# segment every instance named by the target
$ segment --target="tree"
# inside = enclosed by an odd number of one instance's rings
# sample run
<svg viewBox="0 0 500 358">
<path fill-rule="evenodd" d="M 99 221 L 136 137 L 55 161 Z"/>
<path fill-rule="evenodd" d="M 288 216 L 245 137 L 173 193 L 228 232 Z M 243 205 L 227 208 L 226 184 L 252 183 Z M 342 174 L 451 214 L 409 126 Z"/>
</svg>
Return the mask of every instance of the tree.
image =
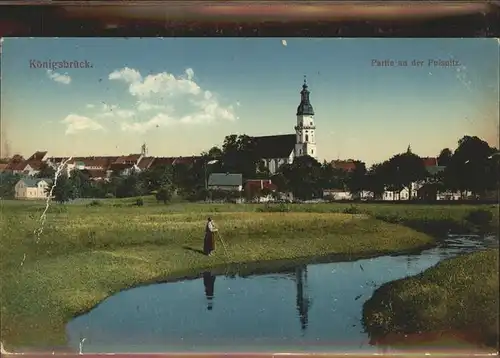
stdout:
<svg viewBox="0 0 500 358">
<path fill-rule="evenodd" d="M 157 201 L 161 201 L 165 204 L 169 201 L 170 201 L 173 195 L 173 191 L 171 186 L 164 186 L 157 190 L 156 197 Z"/>
<path fill-rule="evenodd" d="M 349 173 L 347 179 L 347 187 L 350 193 L 354 195 L 359 197 L 362 191 L 364 190 L 366 177 L 367 172 L 365 163 L 358 161 L 354 161 L 355 166 L 354 170 Z"/>
<path fill-rule="evenodd" d="M 387 181 L 385 177 L 385 168 L 384 163 L 379 163 L 373 165 L 367 173 L 364 185 L 364 189 L 368 191 L 373 193 L 375 199 L 380 199 L 385 191 L 385 182 Z"/>
<path fill-rule="evenodd" d="M 484 194 L 487 190 L 491 190 L 497 187 L 497 177 L 498 171 L 496 163 L 492 156 L 496 149 L 489 146 L 486 142 L 475 136 L 465 136 L 458 141 L 458 147 L 454 152 L 450 162 L 444 173 L 444 180 L 446 187 L 455 190 L 459 190 L 463 196 L 466 191 L 470 191 L 475 195 Z"/>
<path fill-rule="evenodd" d="M 256 149 L 255 140 L 247 135 L 230 135 L 225 137 L 222 149 L 222 158 L 223 170 L 230 173 L 241 173 L 244 178 L 251 178 L 256 176 L 256 175 L 260 160 L 257 155 L 255 149 Z"/>
<path fill-rule="evenodd" d="M 302 200 L 306 200 L 314 198 L 318 198 L 322 196 L 321 178 L 322 172 L 322 167 L 320 163 L 310 156 L 302 156 L 294 159 L 293 164 L 283 166 L 281 172 L 286 179 L 291 190 L 294 196 Z"/>
<path fill-rule="evenodd" d="M 408 150 L 406 153 L 398 154 L 390 158 L 389 161 L 384 164 L 384 175 L 386 179 L 386 184 L 394 191 L 400 192 L 403 188 L 407 187 L 409 194 L 409 198 L 413 198 L 413 192 L 412 183 L 418 182 L 424 180 L 428 174 L 423 161 L 419 156 Z"/>
<path fill-rule="evenodd" d="M 206 158 L 209 160 L 217 160 L 222 159 L 223 153 L 222 149 L 219 148 L 215 146 L 211 148 L 207 152 L 203 152 L 202 151 L 201 156 Z"/>
<path fill-rule="evenodd" d="M 132 173 L 124 177 L 118 182 L 118 186 L 116 188 L 116 197 L 120 198 L 140 196 L 146 194 L 147 190 L 144 185 L 144 183 L 140 180 L 140 176 L 136 173 Z"/>
<path fill-rule="evenodd" d="M 322 165 L 321 170 L 320 185 L 322 189 L 340 189 L 344 190 L 346 186 L 348 175 L 346 171 L 338 168 L 334 168 L 331 164 L 325 161 Z"/>
<path fill-rule="evenodd" d="M 453 153 L 450 148 L 445 148 L 443 149 L 442 149 L 438 157 L 437 156 L 438 165 L 441 166 L 448 166 L 451 161 L 453 154 Z"/>
<path fill-rule="evenodd" d="M 290 185 L 289 181 L 282 172 L 288 172 L 289 170 L 290 164 L 284 164 L 277 173 L 271 176 L 271 182 L 277 187 L 277 191 L 283 193 L 288 192 L 290 189 Z"/>
<path fill-rule="evenodd" d="M 75 189 L 73 185 L 68 176 L 64 172 L 57 177 L 57 180 L 52 183 L 52 185 L 47 188 L 47 195 L 52 191 L 52 195 L 55 201 L 62 204 L 75 198 Z"/>
<path fill-rule="evenodd" d="M 259 198 L 261 195 L 262 197 L 262 191 L 260 187 L 261 186 L 258 186 L 247 184 L 245 188 L 245 193 L 246 199 L 250 201 Z"/>
<path fill-rule="evenodd" d="M 39 173 L 36 175 L 38 179 L 39 178 L 54 178 L 56 170 L 50 166 L 45 162 L 44 161 L 41 165 Z"/>
<path fill-rule="evenodd" d="M 166 185 L 171 187 L 173 184 L 173 167 L 169 165 L 162 165 L 146 170 L 142 172 L 138 175 L 142 186 L 146 192 L 151 192 L 159 190 L 162 187 Z"/>
<path fill-rule="evenodd" d="M 16 174 L 4 172 L 0 172 L 0 198 L 9 199 L 14 198 L 15 194 L 15 186 L 17 183 L 21 178 L 21 176 Z"/>
<path fill-rule="evenodd" d="M 85 198 L 92 197 L 91 192 L 91 184 L 89 175 L 85 172 L 77 169 L 73 169 L 70 174 L 69 180 L 72 185 L 74 189 L 74 198 Z"/>
</svg>

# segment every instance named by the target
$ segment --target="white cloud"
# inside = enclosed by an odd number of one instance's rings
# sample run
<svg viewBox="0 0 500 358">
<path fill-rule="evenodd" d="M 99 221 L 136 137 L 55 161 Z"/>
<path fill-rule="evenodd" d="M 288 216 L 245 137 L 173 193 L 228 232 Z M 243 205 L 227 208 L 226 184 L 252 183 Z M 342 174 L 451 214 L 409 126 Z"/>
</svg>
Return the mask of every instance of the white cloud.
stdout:
<svg viewBox="0 0 500 358">
<path fill-rule="evenodd" d="M 74 134 L 78 132 L 88 130 L 92 131 L 101 130 L 105 130 L 100 124 L 93 120 L 87 117 L 74 114 L 70 114 L 60 122 L 67 125 L 66 134 Z"/>
<path fill-rule="evenodd" d="M 130 123 L 121 123 L 122 130 L 126 131 L 143 132 L 168 125 L 193 124 L 206 124 L 221 121 L 233 121 L 237 119 L 233 106 L 223 106 L 217 96 L 209 90 L 202 89 L 200 85 L 194 81 L 195 75 L 192 68 L 186 69 L 182 75 L 178 76 L 165 72 L 150 75 L 143 77 L 139 71 L 126 67 L 112 72 L 109 76 L 109 80 L 115 80 L 128 84 L 129 94 L 137 98 L 137 111 L 143 112 L 155 110 L 159 112 L 146 121 L 138 121 Z M 115 112 L 120 111 L 116 108 L 106 108 L 110 111 Z M 129 117 L 132 116 L 131 111 Z"/>
<path fill-rule="evenodd" d="M 192 68 L 189 68 L 185 70 L 186 75 L 188 80 L 192 80 L 194 77 L 194 72 Z"/>
<path fill-rule="evenodd" d="M 102 112 L 97 116 L 102 117 L 112 117 L 125 119 L 133 117 L 135 115 L 135 111 L 132 110 L 122 109 L 117 105 L 111 105 L 104 103 L 103 102 L 101 108 Z"/>
<path fill-rule="evenodd" d="M 168 126 L 174 125 L 177 121 L 173 118 L 168 115 L 169 114 L 164 114 L 160 113 L 155 116 L 146 122 L 142 122 L 122 123 L 120 128 L 124 131 L 129 131 L 139 133 L 144 133 L 152 129 Z"/>
<path fill-rule="evenodd" d="M 109 80 L 120 80 L 129 83 L 141 82 L 142 81 L 142 77 L 140 73 L 136 70 L 126 67 L 122 69 L 112 72 L 109 76 Z"/>
<path fill-rule="evenodd" d="M 172 74 L 165 72 L 149 75 L 143 78 L 139 72 L 133 69 L 127 68 L 122 68 L 124 69 L 114 71 L 109 76 L 109 80 L 119 80 L 129 84 L 129 93 L 140 98 L 148 98 L 155 94 L 161 94 L 165 96 L 171 96 L 189 94 L 197 95 L 201 92 L 201 88 L 193 81 L 194 71 L 190 68 L 185 71 L 185 75 L 183 76 L 176 77 Z"/>
<path fill-rule="evenodd" d="M 47 72 L 48 77 L 56 82 L 64 84 L 70 84 L 71 82 L 71 77 L 67 74 L 61 74 L 53 71 L 49 69 Z"/>
<path fill-rule="evenodd" d="M 138 111 L 148 111 L 156 109 L 165 109 L 166 107 L 166 106 L 154 104 L 152 104 L 148 102 L 142 101 L 138 101 L 137 103 L 137 107 Z"/>
<path fill-rule="evenodd" d="M 87 104 L 86 107 L 88 108 L 92 108 L 90 109 L 95 108 L 95 105 L 93 104 Z"/>
</svg>

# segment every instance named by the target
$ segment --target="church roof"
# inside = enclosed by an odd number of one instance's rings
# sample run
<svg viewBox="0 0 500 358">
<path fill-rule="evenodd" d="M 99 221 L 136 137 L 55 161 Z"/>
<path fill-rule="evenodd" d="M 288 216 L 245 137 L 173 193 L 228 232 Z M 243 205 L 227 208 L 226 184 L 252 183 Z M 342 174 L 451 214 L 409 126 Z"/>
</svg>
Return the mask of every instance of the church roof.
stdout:
<svg viewBox="0 0 500 358">
<path fill-rule="evenodd" d="M 312 106 L 310 102 L 309 95 L 310 93 L 305 79 L 304 78 L 304 83 L 302 87 L 302 91 L 300 92 L 301 96 L 301 101 L 297 109 L 297 115 L 314 115 L 314 111 Z"/>
<path fill-rule="evenodd" d="M 295 134 L 287 134 L 285 135 L 277 135 L 267 136 L 253 137 L 255 145 L 255 150 L 258 157 L 262 159 L 285 158 L 289 157 L 295 147 L 296 138 Z"/>
</svg>

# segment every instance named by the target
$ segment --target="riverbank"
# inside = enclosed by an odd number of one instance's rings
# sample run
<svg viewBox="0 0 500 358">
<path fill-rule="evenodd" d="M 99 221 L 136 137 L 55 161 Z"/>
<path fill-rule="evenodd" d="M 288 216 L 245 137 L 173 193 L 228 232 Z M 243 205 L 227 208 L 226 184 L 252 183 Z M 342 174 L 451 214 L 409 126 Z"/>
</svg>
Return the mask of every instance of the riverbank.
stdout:
<svg viewBox="0 0 500 358">
<path fill-rule="evenodd" d="M 9 350 L 19 347 L 49 347 L 65 345 L 64 325 L 72 317 L 88 310 L 104 299 L 120 290 L 146 282 L 177 276 L 183 273 L 223 266 L 229 261 L 235 263 L 275 260 L 293 260 L 334 254 L 355 257 L 379 255 L 427 247 L 435 242 L 430 236 L 398 224 L 386 223 L 383 219 L 399 218 L 425 221 L 432 217 L 452 219 L 459 223 L 473 207 L 428 208 L 412 206 L 328 204 L 280 205 L 202 204 L 185 204 L 159 205 L 147 199 L 144 206 L 132 206 L 134 199 L 104 201 L 99 204 L 85 205 L 52 205 L 48 212 L 43 231 L 37 244 L 33 232 L 40 227 L 39 219 L 44 207 L 43 203 L 3 202 L 0 222 L 2 269 L 1 293 L 2 313 L 1 338 Z M 207 214 L 211 215 L 218 225 L 229 253 L 227 257 L 219 244 L 217 256 L 208 257 L 201 254 L 203 229 Z"/>
<path fill-rule="evenodd" d="M 498 281 L 499 277 L 498 264 L 498 248 L 485 251 L 469 254 L 446 260 L 416 276 L 388 283 L 377 289 L 372 297 L 364 304 L 363 318 L 366 329 L 377 340 L 383 341 L 386 335 L 413 335 L 420 332 L 424 334 L 435 332 L 457 332 L 478 343 L 490 347 L 498 347 L 498 306 L 499 302 Z"/>
</svg>

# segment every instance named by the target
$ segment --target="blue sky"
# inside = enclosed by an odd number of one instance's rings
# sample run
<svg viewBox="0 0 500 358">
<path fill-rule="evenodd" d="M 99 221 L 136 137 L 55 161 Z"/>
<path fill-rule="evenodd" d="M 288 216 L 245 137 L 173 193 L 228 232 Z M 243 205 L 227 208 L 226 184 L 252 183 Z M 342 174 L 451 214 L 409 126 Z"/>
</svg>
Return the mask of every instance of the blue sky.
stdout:
<svg viewBox="0 0 500 358">
<path fill-rule="evenodd" d="M 316 139 L 319 159 L 354 158 L 373 163 L 405 150 L 410 143 L 414 151 L 423 156 L 436 155 L 444 147 L 455 147 L 458 139 L 465 135 L 477 135 L 496 146 L 498 141 L 499 47 L 495 39 L 359 39 L 253 38 L 81 39 L 4 39 L 2 50 L 2 116 L 3 150 L 29 155 L 36 150 L 48 150 L 50 155 L 107 155 L 139 152 L 143 142 L 147 143 L 150 155 L 161 156 L 193 155 L 222 143 L 224 136 L 233 133 L 263 135 L 294 133 L 296 107 L 299 103 L 303 76 L 307 75 L 317 127 Z M 89 61 L 93 68 L 61 68 L 48 73 L 46 68 L 30 68 L 30 61 Z M 372 65 L 373 59 L 408 60 L 408 66 L 385 67 Z M 460 64 L 452 67 L 428 66 L 428 59 L 455 60 Z M 423 66 L 411 67 L 411 60 L 424 60 Z"/>
</svg>

